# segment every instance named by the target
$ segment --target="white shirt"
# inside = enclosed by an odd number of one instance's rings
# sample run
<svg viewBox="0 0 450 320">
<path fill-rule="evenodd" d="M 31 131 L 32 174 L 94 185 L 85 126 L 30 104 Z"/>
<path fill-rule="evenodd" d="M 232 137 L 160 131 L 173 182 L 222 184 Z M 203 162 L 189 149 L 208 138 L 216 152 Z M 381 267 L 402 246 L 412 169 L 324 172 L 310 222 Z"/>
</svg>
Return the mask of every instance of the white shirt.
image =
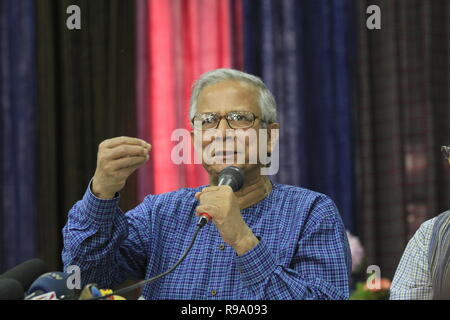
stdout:
<svg viewBox="0 0 450 320">
<path fill-rule="evenodd" d="M 431 300 L 433 293 L 428 261 L 428 253 L 434 224 L 436 217 L 435 218 L 425 221 L 410 240 L 404 252 L 399 265 L 396 271 L 390 290 L 390 300 Z"/>
</svg>

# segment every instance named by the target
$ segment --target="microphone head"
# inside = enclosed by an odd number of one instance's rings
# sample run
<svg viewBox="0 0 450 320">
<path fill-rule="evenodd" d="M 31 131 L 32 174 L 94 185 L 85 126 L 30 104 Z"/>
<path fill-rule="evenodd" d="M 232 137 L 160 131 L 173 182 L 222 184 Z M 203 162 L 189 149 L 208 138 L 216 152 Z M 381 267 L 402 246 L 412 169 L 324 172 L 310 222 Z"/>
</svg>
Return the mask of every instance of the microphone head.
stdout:
<svg viewBox="0 0 450 320">
<path fill-rule="evenodd" d="M 0 279 L 0 300 L 23 300 L 24 298 L 24 291 L 23 287 L 20 282 L 14 279 L 6 278 L 2 279 Z"/>
<path fill-rule="evenodd" d="M 221 171 L 219 174 L 218 183 L 219 186 L 223 185 L 227 185 L 231 187 L 234 192 L 235 192 L 241 189 L 244 183 L 245 176 L 243 170 L 235 166 L 229 166 Z"/>
<path fill-rule="evenodd" d="M 42 274 L 48 272 L 48 268 L 46 264 L 42 260 L 38 259 L 31 259 L 20 264 L 6 272 L 0 275 L 0 279 L 4 279 L 8 278 L 17 280 L 22 286 L 24 290 L 28 290 L 31 284 L 37 278 Z"/>
<path fill-rule="evenodd" d="M 58 298 L 63 296 L 68 297 L 74 297 L 74 290 L 68 288 L 67 283 L 67 279 L 69 278 L 69 274 L 62 272 L 50 272 L 42 275 L 37 279 L 33 282 L 28 291 L 28 295 L 32 294 L 36 292 L 41 293 L 55 292 Z"/>
</svg>

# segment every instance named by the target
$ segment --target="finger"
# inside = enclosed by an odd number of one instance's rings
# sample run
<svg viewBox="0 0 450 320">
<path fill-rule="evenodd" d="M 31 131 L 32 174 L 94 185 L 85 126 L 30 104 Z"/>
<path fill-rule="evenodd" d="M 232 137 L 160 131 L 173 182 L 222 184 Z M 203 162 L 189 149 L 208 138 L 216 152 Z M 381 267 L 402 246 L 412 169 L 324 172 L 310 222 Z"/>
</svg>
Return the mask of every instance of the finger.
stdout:
<svg viewBox="0 0 450 320">
<path fill-rule="evenodd" d="M 213 218 L 217 215 L 218 209 L 216 206 L 208 204 L 203 204 L 205 205 L 199 205 L 196 209 L 196 215 L 198 216 L 202 214 L 202 213 L 206 213 L 212 217 Z"/>
<path fill-rule="evenodd" d="M 200 201 L 202 198 L 205 199 L 205 196 L 212 196 L 214 197 L 213 193 L 218 191 L 220 190 L 224 190 L 224 188 L 228 188 L 232 191 L 231 187 L 227 186 L 215 186 L 211 187 L 208 187 L 199 192 L 196 193 L 195 198 Z"/>
<path fill-rule="evenodd" d="M 218 201 L 222 201 L 221 198 L 224 198 L 221 195 L 216 192 L 208 192 L 204 193 L 201 193 L 198 197 L 200 204 L 213 203 L 217 202 Z"/>
<path fill-rule="evenodd" d="M 126 144 L 129 145 L 138 145 L 143 146 L 149 148 L 151 145 L 145 141 L 141 139 L 130 137 L 123 136 L 121 137 L 117 137 L 110 139 L 108 139 L 102 142 L 101 145 L 107 148 L 114 148 L 120 145 Z"/>
<path fill-rule="evenodd" d="M 151 145 L 144 140 L 138 138 L 122 136 L 123 137 L 118 137 L 106 140 L 105 141 L 105 146 L 108 148 L 113 148 L 123 144 L 134 145 L 139 145 L 148 147 Z"/>
<path fill-rule="evenodd" d="M 220 186 L 209 186 L 211 187 L 207 187 L 203 189 L 202 189 L 201 193 L 205 193 L 219 190 L 222 187 Z"/>
<path fill-rule="evenodd" d="M 141 146 L 131 145 L 121 145 L 111 149 L 110 149 L 106 156 L 106 158 L 110 160 L 114 160 L 129 157 L 133 157 L 140 156 L 145 157 L 149 154 L 149 150 Z"/>
<path fill-rule="evenodd" d="M 144 164 L 142 163 L 141 163 L 130 167 L 121 169 L 116 172 L 121 173 L 122 173 L 127 177 L 128 177 L 135 171 Z"/>
<path fill-rule="evenodd" d="M 148 160 L 148 157 L 140 156 L 134 156 L 132 157 L 122 158 L 111 162 L 111 167 L 112 171 L 116 171 L 119 170 L 136 166 L 140 166 Z"/>
</svg>

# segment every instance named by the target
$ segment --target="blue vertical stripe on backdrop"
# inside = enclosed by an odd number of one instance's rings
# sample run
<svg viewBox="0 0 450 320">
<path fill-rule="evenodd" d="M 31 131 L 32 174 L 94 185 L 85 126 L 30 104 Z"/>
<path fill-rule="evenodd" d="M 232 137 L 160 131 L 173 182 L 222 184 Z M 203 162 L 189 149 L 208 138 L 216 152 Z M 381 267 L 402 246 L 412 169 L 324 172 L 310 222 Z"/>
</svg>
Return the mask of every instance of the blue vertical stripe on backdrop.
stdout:
<svg viewBox="0 0 450 320">
<path fill-rule="evenodd" d="M 328 195 L 336 202 L 347 229 L 354 232 L 353 214 L 355 197 L 352 128 L 352 64 L 356 48 L 353 34 L 356 30 L 353 26 L 353 4 L 351 0 L 307 0 L 303 1 L 289 0 L 244 0 L 244 70 L 261 77 L 274 94 L 278 104 L 278 119 L 280 123 L 280 171 L 273 179 L 283 183 L 305 187 Z"/>
<path fill-rule="evenodd" d="M 36 83 L 35 15 L 34 0 L 1 0 L 0 5 L 0 162 L 1 167 L 0 204 L 0 272 L 36 256 L 36 246 L 35 233 L 36 225 L 35 168 L 36 104 Z"/>
</svg>

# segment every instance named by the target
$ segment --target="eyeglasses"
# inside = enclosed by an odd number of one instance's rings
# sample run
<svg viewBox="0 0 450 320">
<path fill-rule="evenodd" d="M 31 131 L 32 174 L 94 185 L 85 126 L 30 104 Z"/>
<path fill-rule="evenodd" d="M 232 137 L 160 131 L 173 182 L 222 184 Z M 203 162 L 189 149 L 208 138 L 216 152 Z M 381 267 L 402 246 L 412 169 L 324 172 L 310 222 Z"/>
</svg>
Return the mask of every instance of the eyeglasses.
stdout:
<svg viewBox="0 0 450 320">
<path fill-rule="evenodd" d="M 449 160 L 450 156 L 450 147 L 446 146 L 442 146 L 441 148 L 441 152 L 442 152 L 446 160 Z"/>
<path fill-rule="evenodd" d="M 244 129 L 249 128 L 253 126 L 255 121 L 258 117 L 251 112 L 247 111 L 232 111 L 223 116 L 221 114 L 212 112 L 206 113 L 200 113 L 196 114 L 192 120 L 193 126 L 195 129 L 202 130 L 217 129 L 220 122 L 222 118 L 225 118 L 230 128 L 235 129 Z"/>
</svg>

